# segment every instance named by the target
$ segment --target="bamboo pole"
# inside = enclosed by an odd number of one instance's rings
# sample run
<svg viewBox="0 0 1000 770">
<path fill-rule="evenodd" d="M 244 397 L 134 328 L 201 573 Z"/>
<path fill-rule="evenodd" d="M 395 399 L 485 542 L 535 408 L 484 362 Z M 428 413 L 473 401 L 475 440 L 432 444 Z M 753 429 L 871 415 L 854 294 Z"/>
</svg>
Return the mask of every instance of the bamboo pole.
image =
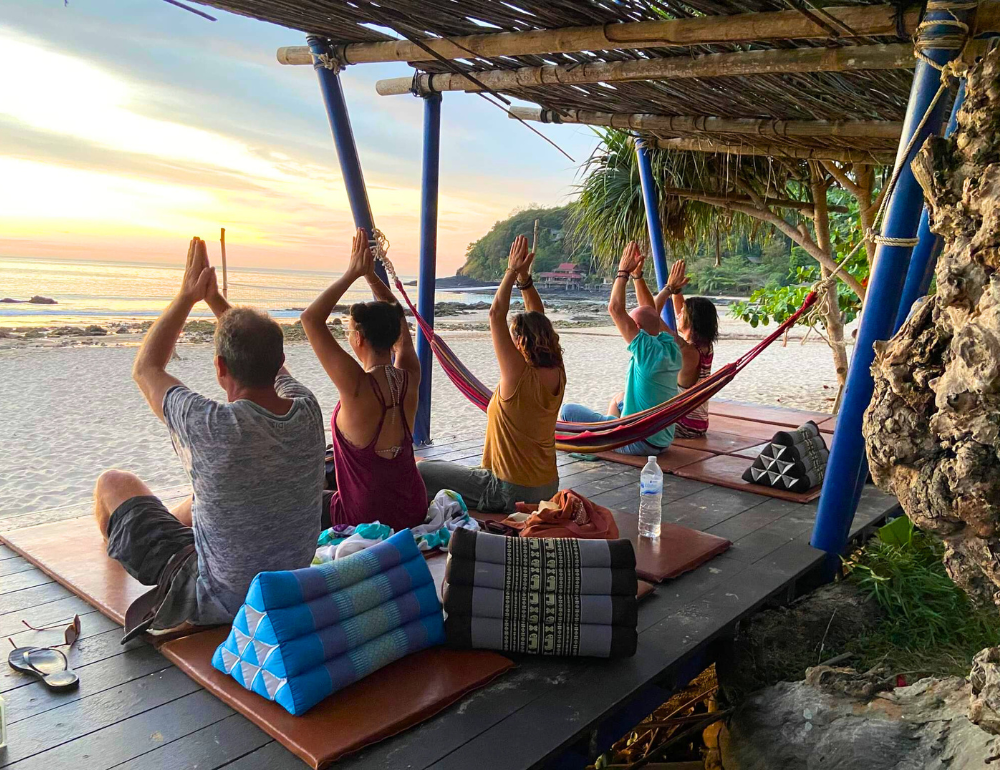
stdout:
<svg viewBox="0 0 1000 770">
<path fill-rule="evenodd" d="M 721 203 L 728 202 L 752 205 L 756 205 L 758 202 L 748 196 L 734 195 L 688 189 L 674 188 L 661 188 L 661 194 L 713 203 Z M 812 202 L 780 198 L 767 197 L 758 199 L 763 205 L 800 211 L 804 216 L 812 217 L 814 208 Z M 828 210 L 838 213 L 849 213 L 849 207 L 833 205 Z"/>
<path fill-rule="evenodd" d="M 539 107 L 514 106 L 509 109 L 510 118 L 545 123 L 569 123 L 664 133 L 739 134 L 768 137 L 862 137 L 870 139 L 882 139 L 896 143 L 902 131 L 902 122 L 888 121 L 794 121 L 687 116 L 671 116 L 637 113 L 612 113 L 572 109 L 568 109 L 561 113 Z"/>
<path fill-rule="evenodd" d="M 836 48 L 806 48 L 711 54 L 696 57 L 682 56 L 663 58 L 577 64 L 566 66 L 549 65 L 508 70 L 479 71 L 472 73 L 476 82 L 459 73 L 416 73 L 414 77 L 391 78 L 377 81 L 376 90 L 382 96 L 452 91 L 479 92 L 485 87 L 495 91 L 506 91 L 550 85 L 572 85 L 621 82 L 641 80 L 725 77 L 768 74 L 906 69 L 914 67 L 913 45 L 907 44 L 852 46 Z"/>
<path fill-rule="evenodd" d="M 852 163 L 868 163 L 891 165 L 895 157 L 895 151 L 842 150 L 823 148 L 809 148 L 770 144 L 766 145 L 732 144 L 724 144 L 704 138 L 674 138 L 657 140 L 656 146 L 661 149 L 697 152 L 763 156 L 777 158 L 788 158 L 802 160 L 833 160 Z"/>
<path fill-rule="evenodd" d="M 410 62 L 432 61 L 438 56 L 447 59 L 489 58 L 501 56 L 537 55 L 609 50 L 629 50 L 710 44 L 794 40 L 823 40 L 831 37 L 829 28 L 817 24 L 796 10 L 653 21 L 633 22 L 556 29 L 493 33 L 447 38 L 428 38 L 421 40 L 426 49 L 406 40 L 348 44 L 340 47 L 343 63 Z M 895 5 L 828 7 L 823 11 L 834 18 L 842 40 L 856 37 L 897 36 Z M 995 31 L 1000 23 L 1000 2 L 987 0 L 979 6 L 976 33 Z M 282 65 L 312 65 L 313 58 L 307 45 L 278 48 L 277 59 Z M 916 31 L 920 11 L 913 7 L 903 16 L 903 31 L 908 36 Z"/>
<path fill-rule="evenodd" d="M 227 264 L 226 254 L 225 233 L 225 228 L 221 228 L 220 240 L 221 248 L 221 257 L 223 281 L 222 292 L 224 298 L 228 299 L 228 287 Z"/>
</svg>

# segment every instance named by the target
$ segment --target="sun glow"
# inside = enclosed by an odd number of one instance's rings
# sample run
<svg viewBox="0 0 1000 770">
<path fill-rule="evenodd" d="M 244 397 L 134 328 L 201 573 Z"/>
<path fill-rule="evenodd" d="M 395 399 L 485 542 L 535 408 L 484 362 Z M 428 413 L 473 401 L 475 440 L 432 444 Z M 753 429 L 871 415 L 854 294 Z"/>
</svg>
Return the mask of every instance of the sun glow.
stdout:
<svg viewBox="0 0 1000 770">
<path fill-rule="evenodd" d="M 284 147 L 275 139 L 255 145 L 240 137 L 191 124 L 192 118 L 170 120 L 169 106 L 191 96 L 55 49 L 51 44 L 0 25 L 0 71 L 14 75 L 0 79 L 0 132 L 6 122 L 25 143 L 0 141 L 0 254 L 103 258 L 101 243 L 114 242 L 117 254 L 137 259 L 171 259 L 193 233 L 208 236 L 224 225 L 233 255 L 256 266 L 331 267 L 331 252 L 345 260 L 353 224 L 332 145 L 320 151 L 304 150 L 296 136 Z M 466 246 L 522 201 L 504 193 L 454 195 L 443 189 L 439 203 L 439 269 L 443 275 L 463 263 Z M 404 272 L 415 272 L 419 224 L 419 180 L 369 173 L 369 197 L 380 228 L 391 238 L 395 260 Z M 59 149 L 48 153 L 31 152 L 31 145 Z"/>
</svg>

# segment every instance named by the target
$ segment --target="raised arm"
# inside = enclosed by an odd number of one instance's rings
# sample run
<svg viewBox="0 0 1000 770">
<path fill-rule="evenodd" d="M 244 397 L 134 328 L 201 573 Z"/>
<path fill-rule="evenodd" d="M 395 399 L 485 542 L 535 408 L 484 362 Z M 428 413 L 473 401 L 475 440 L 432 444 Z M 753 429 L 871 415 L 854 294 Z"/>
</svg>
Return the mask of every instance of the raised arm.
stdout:
<svg viewBox="0 0 1000 770">
<path fill-rule="evenodd" d="M 214 278 L 214 270 L 208 264 L 205 243 L 195 236 L 190 242 L 182 285 L 177 295 L 154 323 L 147 333 L 136 357 L 133 367 L 133 378 L 153 412 L 160 420 L 164 419 L 162 406 L 164 395 L 172 387 L 183 383 L 165 371 L 189 313 L 196 303 L 205 298 L 210 283 Z"/>
<path fill-rule="evenodd" d="M 643 268 L 645 257 L 640 254 L 640 260 L 638 265 L 631 273 L 634 288 L 638 305 L 643 306 L 655 307 L 655 299 L 649 289 L 644 279 L 643 272 Z"/>
<path fill-rule="evenodd" d="M 688 284 L 690 279 L 686 274 L 686 260 L 681 259 L 675 262 L 671 267 L 667 282 L 657 295 L 655 299 L 655 307 L 658 313 L 662 313 L 663 308 L 668 299 L 672 299 L 675 315 L 679 319 L 684 309 L 683 288 Z"/>
<path fill-rule="evenodd" d="M 344 274 L 319 295 L 299 317 L 308 340 L 324 369 L 342 395 L 352 396 L 356 394 L 365 371 L 352 356 L 342 348 L 327 326 L 326 322 L 336 304 L 355 281 L 365 275 L 372 269 L 373 259 L 368 243 L 368 236 L 362 228 L 358 228 L 353 241 L 349 265 Z"/>
<path fill-rule="evenodd" d="M 411 387 L 415 387 L 419 382 L 421 375 L 419 361 L 416 354 L 413 341 L 405 315 L 400 309 L 400 335 L 399 339 L 393 348 L 395 366 L 408 372 L 411 378 Z M 371 269 L 365 276 L 366 280 L 369 285 L 376 300 L 400 306 L 391 289 Z"/>
<path fill-rule="evenodd" d="M 626 288 L 630 275 L 639 265 L 641 258 L 638 247 L 634 242 L 630 242 L 625 248 L 622 255 L 612 289 L 608 310 L 612 320 L 626 343 L 630 343 L 639 334 L 639 328 L 626 309 Z"/>
<path fill-rule="evenodd" d="M 500 370 L 500 388 L 501 396 L 507 397 L 513 390 L 528 364 L 513 340 L 507 321 L 510 304 L 510 295 L 518 273 L 529 271 L 533 255 L 528 252 L 527 238 L 523 236 L 517 236 L 512 244 L 509 256 L 508 267 L 495 294 L 489 313 L 489 319 L 491 335 Z"/>
<path fill-rule="evenodd" d="M 524 302 L 525 310 L 529 312 L 538 312 L 544 314 L 544 306 L 536 287 L 531 272 L 531 265 L 535 256 L 534 252 L 530 252 L 527 256 L 528 262 L 525 268 L 517 274 L 517 280 L 516 285 L 520 289 L 522 298 Z"/>
</svg>

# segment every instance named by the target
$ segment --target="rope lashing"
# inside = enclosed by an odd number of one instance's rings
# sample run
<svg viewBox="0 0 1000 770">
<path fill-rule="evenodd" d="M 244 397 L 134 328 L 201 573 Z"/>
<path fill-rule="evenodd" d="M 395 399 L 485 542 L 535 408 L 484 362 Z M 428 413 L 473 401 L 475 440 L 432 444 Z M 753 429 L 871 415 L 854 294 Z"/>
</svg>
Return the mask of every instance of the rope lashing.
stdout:
<svg viewBox="0 0 1000 770">
<path fill-rule="evenodd" d="M 977 2 L 950 2 L 946 0 L 929 0 L 924 18 L 914 32 L 914 56 L 942 73 L 939 86 L 903 151 L 898 154 L 886 190 L 872 223 L 859 242 L 831 275 L 830 279 L 835 278 L 864 242 L 870 241 L 876 244 L 893 247 L 912 248 L 919 243 L 919 238 L 904 238 L 884 236 L 877 230 L 883 219 L 899 178 L 914 149 L 926 124 L 941 98 L 949 88 L 951 80 L 965 77 L 968 68 L 960 55 L 945 64 L 937 63 L 923 52 L 928 49 L 963 51 L 969 39 L 971 30 L 969 25 L 956 17 L 955 11 L 970 10 L 978 6 Z M 961 34 L 931 36 L 926 34 L 930 29 L 949 27 L 961 30 Z M 926 16 L 933 12 L 944 12 L 950 15 L 950 19 L 927 20 Z"/>
<path fill-rule="evenodd" d="M 314 68 L 325 68 L 339 74 L 349 63 L 346 56 L 346 44 L 337 45 L 329 42 L 324 43 L 324 52 L 318 55 L 314 54 Z"/>
</svg>

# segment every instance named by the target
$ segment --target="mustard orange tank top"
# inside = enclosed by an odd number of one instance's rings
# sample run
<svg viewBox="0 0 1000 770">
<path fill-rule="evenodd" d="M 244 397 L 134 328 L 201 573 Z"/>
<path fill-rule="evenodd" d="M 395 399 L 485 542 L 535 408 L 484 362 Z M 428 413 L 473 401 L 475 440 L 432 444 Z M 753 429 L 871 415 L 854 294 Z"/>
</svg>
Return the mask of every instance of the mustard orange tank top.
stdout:
<svg viewBox="0 0 1000 770">
<path fill-rule="evenodd" d="M 555 450 L 554 431 L 565 388 L 565 372 L 560 373 L 560 383 L 557 393 L 551 393 L 540 380 L 536 368 L 528 366 L 524 371 L 512 395 L 505 399 L 501 397 L 499 385 L 494 392 L 487 408 L 488 423 L 481 466 L 491 471 L 502 481 L 526 487 L 537 487 L 547 485 L 558 479 Z"/>
</svg>

